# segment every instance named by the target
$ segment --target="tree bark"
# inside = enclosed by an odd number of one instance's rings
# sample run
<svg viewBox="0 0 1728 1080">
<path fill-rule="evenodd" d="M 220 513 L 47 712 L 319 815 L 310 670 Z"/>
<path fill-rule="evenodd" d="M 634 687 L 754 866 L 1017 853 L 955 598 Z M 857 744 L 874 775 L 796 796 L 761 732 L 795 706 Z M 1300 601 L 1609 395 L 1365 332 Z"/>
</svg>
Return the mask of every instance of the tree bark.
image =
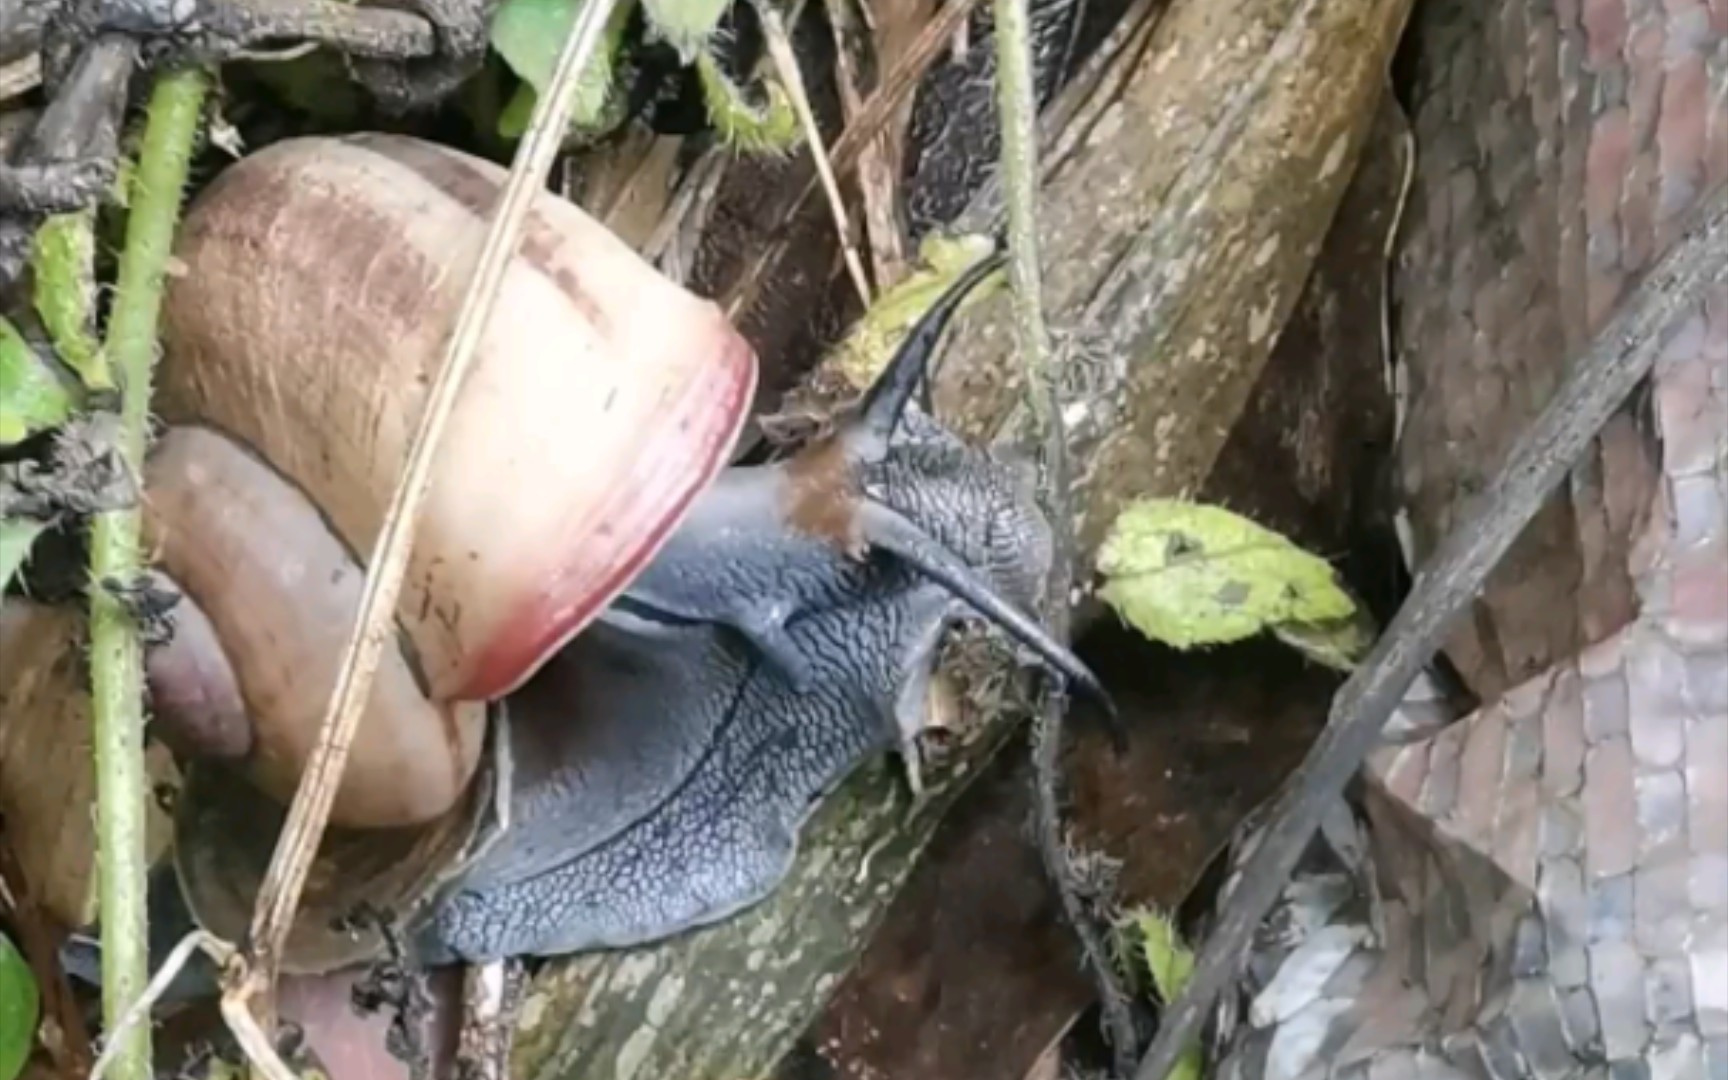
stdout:
<svg viewBox="0 0 1728 1080">
<path fill-rule="evenodd" d="M 1115 512 L 1131 497 L 1196 489 L 1207 476 L 1299 293 L 1350 178 L 1409 0 L 1252 0 L 1225 10 L 1201 0 L 1177 0 L 1142 32 L 1131 32 L 1103 69 L 1088 101 L 1055 106 L 1075 118 L 1062 131 L 1046 182 L 1044 221 L 1047 305 L 1069 345 L 1064 373 L 1077 472 L 1078 534 L 1086 566 Z M 865 945 L 945 811 L 978 773 L 1024 713 L 1000 699 L 968 711 L 967 738 L 915 807 L 888 763 L 872 761 L 840 787 L 804 830 L 798 860 L 772 897 L 726 923 L 651 947 L 578 957 L 547 965 L 536 980 L 523 1009 L 512 1073 L 527 1078 L 725 1080 L 766 1075 L 811 1020 Z M 940 368 L 935 389 L 938 413 L 968 436 L 1014 445 L 1026 431 L 1003 296 L 977 303 Z M 988 190 L 968 218 L 987 227 L 993 214 Z"/>
</svg>

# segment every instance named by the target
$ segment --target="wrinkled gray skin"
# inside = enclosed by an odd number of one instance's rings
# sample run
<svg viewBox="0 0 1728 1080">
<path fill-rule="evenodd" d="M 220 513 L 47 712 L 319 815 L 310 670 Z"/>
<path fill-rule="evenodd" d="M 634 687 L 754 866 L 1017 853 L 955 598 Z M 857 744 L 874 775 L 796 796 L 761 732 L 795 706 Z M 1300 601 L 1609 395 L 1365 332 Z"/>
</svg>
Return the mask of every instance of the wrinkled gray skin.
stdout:
<svg viewBox="0 0 1728 1080">
<path fill-rule="evenodd" d="M 907 745 L 922 726 L 927 689 L 943 634 L 955 620 L 980 611 L 1004 615 L 1014 637 L 1108 705 L 1091 672 L 1026 614 L 1049 568 L 1051 539 L 1020 470 L 968 446 L 908 403 L 928 358 L 963 294 L 1000 263 L 993 258 L 967 274 L 925 315 L 858 413 L 837 431 L 870 548 L 858 559 L 794 528 L 773 495 L 792 465 L 739 467 L 711 487 L 652 565 L 608 611 L 505 700 L 514 761 L 509 828 L 430 907 L 411 933 L 417 958 L 428 964 L 553 955 L 649 942 L 722 919 L 766 897 L 788 869 L 800 828 L 823 796 L 871 754 Z M 81 936 L 67 950 L 68 969 L 83 977 L 98 971 L 94 939 Z M 780 615 L 770 623 L 739 615 L 764 608 Z"/>
<path fill-rule="evenodd" d="M 680 625 L 655 638 L 603 622 L 552 663 L 511 701 L 517 781 L 509 832 L 437 909 L 416 943 L 425 963 L 560 954 L 643 943 L 725 918 L 767 896 L 790 865 L 800 828 L 821 797 L 868 755 L 893 747 L 897 715 L 918 716 L 941 633 L 959 605 L 945 589 L 885 560 L 869 570 L 870 586 L 842 605 L 817 609 L 788 622 L 783 632 L 814 675 L 806 695 L 742 639 L 713 624 Z M 585 716 L 581 725 L 534 722 L 566 709 Z"/>
<path fill-rule="evenodd" d="M 963 444 L 908 404 L 943 329 L 967 294 L 1002 263 L 994 254 L 969 269 L 931 306 L 853 418 L 835 436 L 848 466 L 845 477 L 824 477 L 854 490 L 828 493 L 852 505 L 857 538 L 870 549 L 889 552 L 955 592 L 1096 699 L 1108 700 L 1085 667 L 1029 616 L 1051 557 L 1051 533 L 1032 502 L 1029 478 Z M 688 517 L 649 567 L 629 586 L 622 607 L 666 621 L 724 623 L 745 636 L 800 693 L 812 689 L 817 672 L 787 631 L 787 622 L 801 613 L 835 607 L 873 586 L 868 569 L 826 537 L 813 535 L 786 520 L 798 465 L 794 462 L 728 469 L 697 501 Z"/>
<path fill-rule="evenodd" d="M 425 963 L 552 955 L 643 943 L 725 918 L 767 896 L 789 867 L 799 830 L 820 799 L 871 753 L 906 745 L 922 726 L 925 695 L 943 633 L 974 604 L 1021 619 L 1017 635 L 1052 666 L 1096 687 L 1087 669 L 1024 614 L 1050 565 L 1050 535 L 1013 468 L 967 446 L 907 402 L 943 327 L 965 293 L 1000 263 L 993 257 L 966 274 L 934 305 L 839 438 L 859 475 L 865 539 L 893 538 L 858 561 L 783 521 L 784 465 L 732 469 L 704 494 L 677 534 L 599 623 L 579 637 L 509 701 L 515 780 L 510 829 L 436 908 L 415 943 Z"/>
</svg>

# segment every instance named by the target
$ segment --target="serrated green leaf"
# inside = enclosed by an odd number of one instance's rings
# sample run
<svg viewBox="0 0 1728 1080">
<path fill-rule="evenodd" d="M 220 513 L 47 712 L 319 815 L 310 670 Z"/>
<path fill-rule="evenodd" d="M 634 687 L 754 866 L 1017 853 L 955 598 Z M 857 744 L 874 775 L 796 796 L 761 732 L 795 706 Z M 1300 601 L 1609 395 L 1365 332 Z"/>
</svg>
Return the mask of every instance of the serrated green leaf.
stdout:
<svg viewBox="0 0 1728 1080">
<path fill-rule="evenodd" d="M 69 417 L 75 405 L 73 396 L 57 376 L 33 350 L 9 321 L 0 317 L 0 447 L 12 446 L 34 434 L 62 423 Z"/>
<path fill-rule="evenodd" d="M 499 116 L 499 134 L 516 139 L 525 131 L 536 97 L 549 84 L 559 54 L 580 10 L 581 0 L 506 0 L 495 12 L 490 30 L 491 43 L 524 84 Z M 591 59 L 576 80 L 571 128 L 593 129 L 602 123 L 615 76 L 614 60 L 626 27 L 630 4 L 618 4 Z"/>
<path fill-rule="evenodd" d="M 0 1080 L 13 1080 L 20 1075 L 30 1055 L 39 1015 L 39 993 L 31 971 L 23 958 L 6 935 L 0 933 Z"/>
<path fill-rule="evenodd" d="M 1352 672 L 1374 643 L 1376 636 L 1374 622 L 1360 607 L 1355 617 L 1319 622 L 1292 622 L 1273 625 L 1272 631 L 1283 642 L 1316 662 L 1343 672 Z"/>
<path fill-rule="evenodd" d="M 1330 623 L 1355 617 L 1358 608 L 1327 562 L 1302 550 L 1277 533 L 1222 508 L 1180 500 L 1148 499 L 1130 504 L 1115 521 L 1099 553 L 1098 568 L 1108 581 L 1099 594 L 1126 620 L 1151 639 L 1180 649 L 1239 641 L 1284 623 Z"/>
<path fill-rule="evenodd" d="M 1194 965 L 1194 954 L 1182 939 L 1171 918 L 1163 912 L 1154 908 L 1145 908 L 1129 913 L 1128 920 L 1138 941 L 1142 957 L 1152 978 L 1156 994 L 1161 1002 L 1168 1003 L 1180 995 L 1191 978 Z M 1202 1077 L 1204 1061 L 1200 1046 L 1194 1045 L 1186 1049 L 1168 1074 L 1165 1080 L 1198 1080 Z"/>
<path fill-rule="evenodd" d="M 695 63 L 707 113 L 723 144 L 747 153 L 784 154 L 801 144 L 803 135 L 796 111 L 786 90 L 774 79 L 764 79 L 754 91 L 764 99 L 759 103 L 752 101 L 750 92 L 733 81 L 708 51 L 698 52 Z"/>
<path fill-rule="evenodd" d="M 994 250 L 992 238 L 981 234 L 947 237 L 932 233 L 920 245 L 921 266 L 891 288 L 882 292 L 837 348 L 833 362 L 849 384 L 861 390 L 875 382 L 910 329 L 961 274 Z M 961 311 L 993 292 L 1005 278 L 999 273 L 991 275 L 961 301 Z"/>
<path fill-rule="evenodd" d="M 1194 956 L 1185 945 L 1169 917 L 1156 909 L 1144 909 L 1134 913 L 1133 920 L 1147 966 L 1160 999 L 1167 1002 L 1179 995 L 1192 975 Z"/>
<path fill-rule="evenodd" d="M 94 209 L 49 217 L 35 233 L 31 265 L 35 273 L 34 306 L 61 360 L 77 373 L 86 387 L 93 391 L 113 390 L 116 385 L 105 353 L 94 334 L 95 261 Z"/>
</svg>

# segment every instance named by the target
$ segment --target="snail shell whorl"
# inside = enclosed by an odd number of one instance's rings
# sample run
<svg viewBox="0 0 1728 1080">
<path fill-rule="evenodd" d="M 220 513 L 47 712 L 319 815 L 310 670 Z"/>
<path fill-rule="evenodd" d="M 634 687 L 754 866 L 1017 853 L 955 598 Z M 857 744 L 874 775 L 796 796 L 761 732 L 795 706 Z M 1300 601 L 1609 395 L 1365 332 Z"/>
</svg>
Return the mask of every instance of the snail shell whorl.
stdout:
<svg viewBox="0 0 1728 1080">
<path fill-rule="evenodd" d="M 546 655 L 589 622 L 657 551 L 695 497 L 722 468 L 742 426 L 756 379 L 755 355 L 715 305 L 678 288 L 578 207 L 547 193 L 535 203 L 473 366 L 446 429 L 398 611 L 433 699 L 489 700 L 519 686 Z M 162 408 L 168 419 L 205 422 L 250 445 L 308 495 L 353 552 L 371 552 L 505 172 L 494 164 L 425 142 L 382 135 L 286 140 L 236 163 L 215 180 L 187 216 L 178 253 L 186 268 L 167 292 L 163 326 L 170 358 L 162 380 Z"/>
</svg>

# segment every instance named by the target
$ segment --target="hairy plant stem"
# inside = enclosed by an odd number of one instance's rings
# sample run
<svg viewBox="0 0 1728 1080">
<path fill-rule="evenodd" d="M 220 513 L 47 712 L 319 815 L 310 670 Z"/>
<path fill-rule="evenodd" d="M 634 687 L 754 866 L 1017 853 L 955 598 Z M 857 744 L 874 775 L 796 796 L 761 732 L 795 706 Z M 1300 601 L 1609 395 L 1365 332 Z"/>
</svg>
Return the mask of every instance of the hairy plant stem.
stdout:
<svg viewBox="0 0 1728 1080">
<path fill-rule="evenodd" d="M 143 751 L 142 648 L 137 628 L 128 611 L 102 583 L 110 579 L 126 582 L 140 570 L 140 517 L 136 507 L 98 514 L 91 523 L 90 658 L 98 800 L 98 863 L 104 1023 L 122 1041 L 110 1073 L 117 1080 L 148 1080 L 152 1075 L 150 1027 L 143 1022 L 118 1031 L 122 1019 L 147 983 L 145 811 L 149 797 Z M 108 353 L 121 386 L 119 452 L 136 475 L 143 462 L 164 274 L 207 88 L 203 71 L 180 71 L 162 75 L 152 92 L 108 333 Z"/>
<path fill-rule="evenodd" d="M 1065 643 L 1070 635 L 1070 608 L 1074 571 L 1073 511 L 1066 435 L 1043 309 L 1037 207 L 1039 180 L 1035 89 L 1033 83 L 1030 21 L 1027 0 L 993 0 L 996 30 L 998 107 L 1002 144 L 1002 179 L 1005 196 L 1014 335 L 1025 382 L 1024 390 L 1042 450 L 1041 500 L 1053 531 L 1053 558 L 1047 590 L 1046 618 L 1056 639 Z M 1134 1065 L 1138 1047 L 1129 1000 L 1120 987 L 1102 935 L 1077 888 L 1062 825 L 1060 760 L 1067 695 L 1051 690 L 1033 734 L 1038 847 L 1095 982 L 1117 1073 L 1125 1077 Z"/>
</svg>

